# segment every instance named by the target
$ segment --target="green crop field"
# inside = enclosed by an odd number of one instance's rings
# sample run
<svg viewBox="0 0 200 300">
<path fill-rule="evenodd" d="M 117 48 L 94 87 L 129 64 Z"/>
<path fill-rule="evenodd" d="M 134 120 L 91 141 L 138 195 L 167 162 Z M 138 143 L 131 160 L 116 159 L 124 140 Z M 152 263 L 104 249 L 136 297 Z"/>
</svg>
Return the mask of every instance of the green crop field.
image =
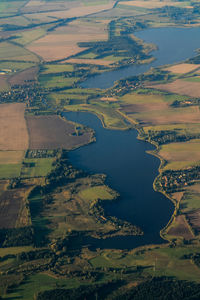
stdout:
<svg viewBox="0 0 200 300">
<path fill-rule="evenodd" d="M 27 61 L 38 62 L 38 57 L 32 53 L 25 49 L 19 46 L 6 42 L 1 42 L 0 45 L 0 60 L 20 61 Z"/>
<path fill-rule="evenodd" d="M 39 81 L 41 85 L 42 86 L 48 88 L 53 88 L 51 87 L 60 88 L 69 87 L 71 86 L 79 80 L 80 79 L 75 77 L 67 78 L 63 77 L 65 76 L 57 76 L 51 75 L 53 76 L 47 75 L 42 75 L 39 77 Z"/>
<path fill-rule="evenodd" d="M 32 42 L 40 38 L 46 34 L 46 32 L 45 28 L 39 28 L 29 31 L 25 31 L 19 34 L 16 39 L 16 42 L 20 44 L 25 46 L 26 45 L 27 45 Z"/>
<path fill-rule="evenodd" d="M 0 299 L 42 300 L 47 299 L 99 299 L 103 300 L 157 298 L 161 299 L 163 294 L 168 299 L 199 299 L 200 290 L 200 114 L 199 74 L 200 56 L 197 50 L 186 61 L 176 62 L 157 67 L 152 63 L 162 48 L 137 37 L 145 31 L 157 32 L 159 28 L 172 32 L 200 30 L 199 4 L 194 1 L 162 1 L 58 0 L 0 0 L 0 104 L 1 120 L 0 168 Z M 117 186 L 106 174 L 96 174 L 72 165 L 71 155 L 76 157 L 77 165 L 82 165 L 80 153 L 82 146 L 93 147 L 100 136 L 93 129 L 63 118 L 66 112 L 88 112 L 96 115 L 111 136 L 113 130 L 130 130 L 137 130 L 140 146 L 147 142 L 153 145 L 147 154 L 149 160 L 153 159 L 150 154 L 160 159 L 156 164 L 151 183 L 159 198 L 168 197 L 173 203 L 166 212 L 166 220 L 160 220 L 155 214 L 155 221 L 159 223 L 155 240 L 151 239 L 153 226 L 146 230 L 143 222 L 148 222 L 152 210 L 147 211 L 145 206 L 140 207 L 142 219 L 138 220 L 137 210 L 128 204 L 129 213 L 125 214 L 126 201 L 118 216 L 113 212 L 118 210 L 119 202 L 126 200 L 127 190 L 119 194 Z M 124 75 L 109 88 L 85 88 L 85 81 L 94 79 L 94 86 L 99 75 L 104 80 L 110 71 Z M 134 186 L 134 177 L 143 173 L 148 177 L 148 164 L 141 165 L 141 170 L 133 170 L 131 190 L 140 198 L 140 186 Z M 145 64 L 146 73 L 130 76 L 126 70 L 140 64 Z M 135 204 L 135 194 L 131 200 Z M 133 148 L 132 156 L 137 154 Z M 142 188 L 147 188 L 143 182 Z"/>
<path fill-rule="evenodd" d="M 47 175 L 52 169 L 52 164 L 54 160 L 53 158 L 39 158 L 37 159 L 26 159 L 24 160 L 22 165 L 21 176 L 26 178 L 29 177 L 42 177 Z"/>
<path fill-rule="evenodd" d="M 41 73 L 44 74 L 63 73 L 61 72 L 73 72 L 74 68 L 73 65 L 67 64 L 45 64 L 43 67 L 43 69 Z"/>
<path fill-rule="evenodd" d="M 0 178 L 3 179 L 19 177 L 20 175 L 21 168 L 21 164 L 0 164 Z"/>
<path fill-rule="evenodd" d="M 70 279 L 72 280 L 64 279 L 57 279 L 47 275 L 47 274 L 38 273 L 38 274 L 31 276 L 28 277 L 28 278 L 23 284 L 20 289 L 10 293 L 8 297 L 5 297 L 5 299 L 9 299 L 11 296 L 13 299 L 19 297 L 24 300 L 33 300 L 35 295 L 36 296 L 38 292 L 60 287 L 61 288 L 74 288 L 78 286 L 78 282 L 75 281 L 77 280 Z"/>
</svg>

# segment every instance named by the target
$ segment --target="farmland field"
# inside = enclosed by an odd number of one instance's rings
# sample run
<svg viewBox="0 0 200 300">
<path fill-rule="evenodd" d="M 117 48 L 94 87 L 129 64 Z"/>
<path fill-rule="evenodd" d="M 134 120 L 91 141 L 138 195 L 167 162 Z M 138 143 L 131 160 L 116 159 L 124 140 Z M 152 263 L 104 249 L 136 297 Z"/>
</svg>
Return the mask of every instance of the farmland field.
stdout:
<svg viewBox="0 0 200 300">
<path fill-rule="evenodd" d="M 25 105 L 23 104 L 18 103 L 15 103 L 11 104 L 1 104 L 0 107 L 0 150 L 26 150 L 28 147 L 28 136 L 26 124 L 24 117 Z"/>
<path fill-rule="evenodd" d="M 175 65 L 167 68 L 164 70 L 166 70 L 173 73 L 178 74 L 183 74 L 187 73 L 192 72 L 200 68 L 200 65 L 194 64 L 186 64 L 182 63 L 182 64 Z"/>
<path fill-rule="evenodd" d="M 119 5 L 128 6 L 132 6 L 144 8 L 151 9 L 156 8 L 160 8 L 166 6 L 174 6 L 189 7 L 188 2 L 186 1 L 181 2 L 171 1 L 161 1 L 163 2 L 157 1 L 122 1 L 124 2 L 119 2 Z"/>
<path fill-rule="evenodd" d="M 176 169 L 180 169 L 184 167 L 185 168 L 191 165 L 199 164 L 200 162 L 200 145 L 199 140 L 192 140 L 191 142 L 179 143 L 172 143 L 168 145 L 163 145 L 160 150 L 159 153 L 160 156 L 165 159 L 168 163 L 165 167 L 165 169 L 171 169 L 169 168 Z"/>
<path fill-rule="evenodd" d="M 88 131 L 79 134 L 78 132 L 81 128 L 76 131 L 76 127 L 73 123 L 66 121 L 61 118 L 57 116 L 43 116 L 39 117 L 35 116 L 27 116 L 27 124 L 30 138 L 29 147 L 31 149 L 57 149 L 59 148 L 72 149 L 79 146 L 89 142 L 92 136 L 92 132 Z"/>
<path fill-rule="evenodd" d="M 47 175 L 52 169 L 52 164 L 54 160 L 53 158 L 41 158 L 37 159 L 24 159 L 22 167 L 20 176 L 27 178 L 28 177 L 43 177 Z"/>
<path fill-rule="evenodd" d="M 188 81 L 178 79 L 171 83 L 164 84 L 154 85 L 151 87 L 161 90 L 163 90 L 182 95 L 187 95 L 193 97 L 200 97 L 199 84 L 198 82 L 186 82 Z"/>
<path fill-rule="evenodd" d="M 77 43 L 84 42 L 94 41 L 101 40 L 106 40 L 108 36 L 106 28 L 108 27 L 104 24 L 95 22 L 73 21 L 68 26 L 64 26 L 60 27 L 53 32 L 48 34 L 42 38 L 30 44 L 27 48 L 33 52 L 40 56 L 46 61 L 52 61 L 64 59 L 81 52 L 87 48 L 80 48 Z"/>
<path fill-rule="evenodd" d="M 20 61 L 27 62 L 25 61 L 38 62 L 38 58 L 34 54 L 23 48 L 19 46 L 6 42 L 1 42 L 0 45 L 0 58 L 1 60 Z"/>
<path fill-rule="evenodd" d="M 22 217 L 24 218 L 20 220 L 22 221 L 20 222 L 17 221 L 20 219 L 21 208 L 22 209 L 26 190 L 22 189 L 14 189 L 9 191 L 5 191 L 0 197 L 0 228 L 14 228 L 17 226 L 24 226 L 28 225 L 28 215 Z"/>
<path fill-rule="evenodd" d="M 48 300 L 53 299 L 100 299 L 104 300 L 131 299 L 199 299 L 200 291 L 200 82 L 200 46 L 199 42 L 200 8 L 198 1 L 155 0 L 151 1 L 81 0 L 0 0 L 0 299 Z"/>
</svg>

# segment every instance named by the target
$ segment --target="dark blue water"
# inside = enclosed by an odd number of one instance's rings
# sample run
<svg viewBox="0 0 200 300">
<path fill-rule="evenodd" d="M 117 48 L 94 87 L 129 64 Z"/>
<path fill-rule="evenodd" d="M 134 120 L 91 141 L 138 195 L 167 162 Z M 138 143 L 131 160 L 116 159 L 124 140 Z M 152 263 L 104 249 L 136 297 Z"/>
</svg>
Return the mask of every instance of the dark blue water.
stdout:
<svg viewBox="0 0 200 300">
<path fill-rule="evenodd" d="M 116 70 L 103 73 L 99 75 L 94 76 L 85 81 L 81 86 L 87 88 L 99 88 L 103 89 L 108 88 L 113 86 L 115 81 L 128 77 L 136 75 L 143 73 L 147 71 L 152 67 L 157 67 L 162 65 L 175 63 L 180 62 L 195 55 L 195 50 L 200 48 L 200 28 L 155 28 L 142 31 L 136 33 L 136 36 L 149 43 L 153 43 L 158 46 L 158 50 L 154 51 L 151 54 L 157 59 L 150 64 L 140 65 L 134 65 Z"/>
<path fill-rule="evenodd" d="M 159 232 L 168 222 L 173 212 L 173 206 L 172 202 L 159 193 L 153 191 L 153 182 L 158 173 L 158 169 L 160 162 L 157 158 L 146 153 L 147 150 L 152 150 L 153 146 L 137 139 L 137 132 L 133 130 L 122 131 L 118 130 L 110 130 L 103 128 L 99 119 L 94 115 L 89 113 L 81 112 L 76 113 L 72 112 L 64 113 L 64 116 L 68 119 L 85 125 L 94 129 L 96 134 L 96 142 L 72 151 L 69 154 L 69 158 L 74 167 L 83 169 L 91 173 L 103 173 L 107 175 L 107 184 L 120 193 L 120 197 L 117 201 L 109 202 L 105 206 L 106 212 L 119 218 L 129 221 L 142 228 L 144 232 L 144 236 L 119 237 L 103 240 L 89 240 L 90 244 L 96 247 L 105 248 L 133 248 L 145 244 L 160 243 L 164 242 L 160 237 Z"/>
</svg>

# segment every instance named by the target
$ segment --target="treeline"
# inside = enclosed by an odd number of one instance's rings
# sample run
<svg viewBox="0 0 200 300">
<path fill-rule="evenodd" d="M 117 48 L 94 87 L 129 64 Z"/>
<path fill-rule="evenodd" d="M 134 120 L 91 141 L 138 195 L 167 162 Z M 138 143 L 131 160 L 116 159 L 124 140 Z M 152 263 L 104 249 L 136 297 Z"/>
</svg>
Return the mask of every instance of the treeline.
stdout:
<svg viewBox="0 0 200 300">
<path fill-rule="evenodd" d="M 111 293 L 114 290 L 118 288 L 122 285 L 123 282 L 119 280 L 115 280 L 106 284 L 96 285 L 82 286 L 78 288 L 70 289 L 56 289 L 39 293 L 37 297 L 37 300 L 81 300 L 85 299 L 89 300 L 98 299 L 106 299 L 107 295 Z"/>
<path fill-rule="evenodd" d="M 163 6 L 165 7 L 153 9 L 154 12 L 159 14 L 159 17 L 167 17 L 177 23 L 194 23 L 195 14 L 196 16 L 198 13 L 196 9 L 184 8 L 172 6 Z"/>
<path fill-rule="evenodd" d="M 153 279 L 145 282 L 130 290 L 124 294 L 113 298 L 116 300 L 122 300 L 120 299 L 127 300 L 165 300 L 200 300 L 200 285 L 192 282 L 176 280 L 176 279 L 164 277 L 154 277 Z"/>
<path fill-rule="evenodd" d="M 57 72 L 49 74 L 42 74 L 42 72 L 46 70 L 45 66 L 41 66 L 40 68 L 41 76 L 44 78 L 48 79 L 48 78 L 50 79 L 55 76 L 63 76 L 65 78 L 78 77 L 82 77 L 88 75 L 90 73 L 89 70 L 85 69 L 76 69 L 73 71 L 67 71 Z"/>
<path fill-rule="evenodd" d="M 182 259 L 189 259 L 193 261 L 199 268 L 200 266 L 200 253 L 189 253 L 191 254 L 186 254 L 182 256 Z"/>
<path fill-rule="evenodd" d="M 115 229 L 105 234 L 106 233 L 97 233 L 98 237 L 101 238 L 106 237 L 115 233 L 116 233 L 120 232 L 121 234 L 130 235 L 143 235 L 143 231 L 138 227 L 129 222 L 120 219 L 113 216 L 106 215 L 104 210 L 102 201 L 99 201 L 93 205 L 90 209 L 89 212 L 90 214 L 95 216 L 102 224 L 109 222 L 111 224 L 115 226 Z"/>
<path fill-rule="evenodd" d="M 62 150 L 60 157 L 54 162 L 54 168 L 50 174 L 46 177 L 46 185 L 42 188 L 43 194 L 45 194 L 49 193 L 55 189 L 56 187 L 65 185 L 66 184 L 75 179 L 84 175 L 84 171 L 78 170 L 72 167 L 69 163 L 67 156 L 67 152 L 66 150 Z"/>
<path fill-rule="evenodd" d="M 159 145 L 161 145 L 174 142 L 183 142 L 188 141 L 192 139 L 196 139 L 200 138 L 200 134 L 188 134 L 180 133 L 176 131 L 166 130 L 156 131 L 152 130 L 148 130 L 148 134 L 144 134 L 144 138 L 147 140 L 149 140 L 155 142 Z"/>
<path fill-rule="evenodd" d="M 200 54 L 199 54 L 194 57 L 188 60 L 187 62 L 193 64 L 200 64 Z"/>
<path fill-rule="evenodd" d="M 200 99 L 198 98 L 189 98 L 191 99 L 180 101 L 176 100 L 170 105 L 173 107 L 184 107 L 193 106 L 200 105 Z"/>
<path fill-rule="evenodd" d="M 98 59 L 104 58 L 104 57 L 112 55 L 120 57 L 128 58 L 129 57 L 134 57 L 138 59 L 144 59 L 150 57 L 143 53 L 143 47 L 127 36 L 112 36 L 111 40 L 106 41 L 92 42 L 84 42 L 78 43 L 79 47 L 90 48 L 90 52 L 91 51 L 96 54 Z"/>
<path fill-rule="evenodd" d="M 69 289 L 59 288 L 39 293 L 36 300 L 80 300 L 85 299 L 90 300 L 99 299 L 104 300 L 102 299 L 122 300 L 120 299 L 129 300 L 161 300 L 200 300 L 200 285 L 196 283 L 185 281 L 177 280 L 172 278 L 162 277 L 154 277 L 154 278 L 143 283 L 135 287 L 128 290 L 127 292 L 123 293 L 123 289 L 118 288 L 124 284 L 124 282 L 119 280 L 110 282 L 110 283 L 99 285 L 82 286 L 78 288 L 73 289 Z"/>
<path fill-rule="evenodd" d="M 22 246 L 33 245 L 34 233 L 33 228 L 30 226 L 26 226 L 28 227 L 16 228 L 0 229 L 0 247 L 9 247 Z"/>
</svg>

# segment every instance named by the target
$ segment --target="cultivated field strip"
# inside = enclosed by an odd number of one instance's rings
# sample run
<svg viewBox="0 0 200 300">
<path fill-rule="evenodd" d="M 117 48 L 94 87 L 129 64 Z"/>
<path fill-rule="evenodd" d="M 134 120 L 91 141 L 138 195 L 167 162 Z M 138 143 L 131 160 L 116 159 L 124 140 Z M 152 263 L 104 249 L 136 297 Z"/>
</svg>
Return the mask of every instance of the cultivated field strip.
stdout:
<svg viewBox="0 0 200 300">
<path fill-rule="evenodd" d="M 60 148 L 71 149 L 89 142 L 92 135 L 91 131 L 85 131 L 79 135 L 76 131 L 75 125 L 72 123 L 64 120 L 58 116 L 27 116 L 27 123 L 29 134 L 30 139 L 29 145 L 29 149 L 56 149 Z"/>
<path fill-rule="evenodd" d="M 11 104 L 1 104 L 0 107 L 0 151 L 3 150 L 26 150 L 28 147 L 28 135 L 26 123 L 24 116 L 25 109 L 25 105 L 21 103 L 13 103 Z"/>
</svg>

